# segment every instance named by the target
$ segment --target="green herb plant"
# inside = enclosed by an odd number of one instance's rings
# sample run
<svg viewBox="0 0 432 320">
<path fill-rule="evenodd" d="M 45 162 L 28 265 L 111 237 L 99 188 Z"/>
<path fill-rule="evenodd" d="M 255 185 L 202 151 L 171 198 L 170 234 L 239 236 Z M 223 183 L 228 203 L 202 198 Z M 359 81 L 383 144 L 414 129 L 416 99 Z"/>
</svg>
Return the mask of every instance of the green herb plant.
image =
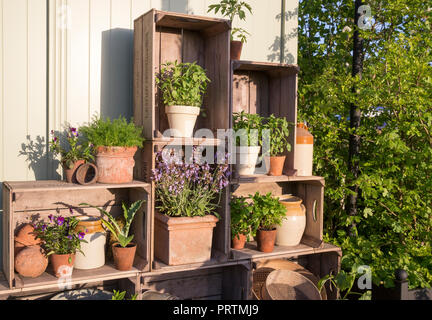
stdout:
<svg viewBox="0 0 432 320">
<path fill-rule="evenodd" d="M 94 116 L 92 120 L 88 125 L 80 127 L 79 130 L 85 135 L 86 139 L 96 147 L 103 146 L 135 147 L 134 146 L 141 147 L 144 140 L 142 136 L 142 128 L 134 124 L 133 121 L 129 122 L 122 116 L 116 119 L 112 120 L 109 118 L 104 119 Z"/>
<path fill-rule="evenodd" d="M 291 150 L 291 146 L 288 141 L 289 131 L 289 125 L 288 121 L 284 118 L 275 117 L 273 114 L 271 116 L 265 119 L 265 123 L 263 127 L 264 130 L 269 130 L 270 150 L 270 156 L 274 157 L 283 154 L 285 150 L 289 152 Z"/>
<path fill-rule="evenodd" d="M 243 111 L 239 112 L 233 113 L 233 129 L 236 133 L 236 145 L 240 146 L 246 142 L 247 142 L 247 146 L 258 146 L 262 145 L 262 139 L 263 119 L 260 115 L 256 114 L 250 114 Z"/>
<path fill-rule="evenodd" d="M 125 300 L 126 291 L 122 291 L 122 292 L 115 290 L 113 290 L 113 295 L 111 300 Z M 133 294 L 130 299 L 126 299 L 129 300 L 137 300 L 137 294 Z"/>
<path fill-rule="evenodd" d="M 250 234 L 251 230 L 252 205 L 247 202 L 245 197 L 235 197 L 230 201 L 231 215 L 231 233 L 233 240 L 236 236 L 238 239 L 240 234 L 248 236 Z"/>
<path fill-rule="evenodd" d="M 250 5 L 246 2 L 237 0 L 222 0 L 220 3 L 216 4 L 209 5 L 207 13 L 212 11 L 216 14 L 220 11 L 223 17 L 228 17 L 233 24 L 235 16 L 244 21 L 246 18 L 246 12 L 249 11 L 252 15 L 252 9 Z M 247 42 L 247 36 L 250 35 L 246 30 L 241 28 L 236 27 L 232 29 L 231 38 L 233 41 L 235 36 L 243 43 Z"/>
<path fill-rule="evenodd" d="M 252 233 L 255 237 L 257 230 L 273 230 L 276 226 L 281 225 L 282 221 L 286 214 L 286 210 L 284 206 L 279 202 L 279 198 L 272 196 L 271 191 L 265 195 L 261 195 L 258 191 L 253 195 L 248 196 L 252 199 L 252 205 L 251 209 L 252 213 L 251 224 Z"/>
<path fill-rule="evenodd" d="M 168 62 L 161 65 L 161 70 L 159 74 L 156 78 L 156 82 L 161 90 L 163 102 L 167 106 L 179 105 L 201 107 L 202 105 L 203 97 L 207 89 L 207 85 L 210 81 L 206 74 L 205 70 L 195 62 L 191 63 L 179 63 L 176 61 L 172 62 Z"/>
<path fill-rule="evenodd" d="M 129 235 L 129 231 L 133 220 L 136 214 L 144 202 L 144 200 L 138 200 L 132 204 L 128 209 L 124 203 L 122 203 L 123 212 L 125 223 L 123 227 L 119 225 L 115 218 L 108 212 L 98 207 L 85 203 L 81 203 L 80 206 L 89 206 L 98 210 L 110 220 L 108 221 L 104 219 L 101 220 L 104 225 L 111 233 L 115 240 L 119 243 L 121 247 L 125 248 L 130 244 L 134 237 L 134 235 Z"/>
</svg>

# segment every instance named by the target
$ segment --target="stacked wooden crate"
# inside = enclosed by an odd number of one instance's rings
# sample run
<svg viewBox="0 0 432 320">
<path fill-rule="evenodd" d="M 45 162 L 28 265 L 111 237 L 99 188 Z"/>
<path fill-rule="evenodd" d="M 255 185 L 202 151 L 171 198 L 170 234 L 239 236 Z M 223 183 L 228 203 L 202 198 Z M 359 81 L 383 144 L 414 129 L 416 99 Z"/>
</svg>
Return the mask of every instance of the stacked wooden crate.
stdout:
<svg viewBox="0 0 432 320">
<path fill-rule="evenodd" d="M 259 261 L 267 259 L 294 258 L 312 270 L 319 277 L 338 271 L 341 253 L 339 248 L 323 243 L 323 213 L 324 179 L 320 177 L 293 177 L 294 151 L 288 153 L 283 176 L 275 177 L 260 175 L 232 178 L 231 186 L 224 191 L 218 214 L 222 217 L 214 232 L 212 259 L 205 263 L 168 267 L 154 257 L 153 248 L 157 243 L 152 242 L 152 261 L 150 273 L 143 273 L 139 290 L 155 289 L 179 294 L 183 298 L 207 298 L 211 296 L 243 298 L 251 298 L 253 266 Z M 144 135 L 149 140 L 137 156 L 135 172 L 136 177 L 152 184 L 152 200 L 151 223 L 154 224 L 154 185 L 151 180 L 151 170 L 155 168 L 155 154 L 168 144 L 217 146 L 226 143 L 215 138 L 165 138 L 162 133 L 169 127 L 155 78 L 160 70 L 160 65 L 169 61 L 196 62 L 204 68 L 211 81 L 203 105 L 206 110 L 207 117 L 199 117 L 195 129 L 208 128 L 217 138 L 217 129 L 232 129 L 232 113 L 242 110 L 266 116 L 273 114 L 279 117 L 285 117 L 291 123 L 297 122 L 297 76 L 299 69 L 296 65 L 289 65 L 244 61 L 229 61 L 230 22 L 225 20 L 152 10 L 135 21 L 134 48 L 134 117 L 136 124 L 144 126 Z M 248 195 L 257 191 L 264 192 L 271 191 L 275 196 L 290 193 L 302 198 L 307 210 L 307 226 L 301 244 L 295 247 L 276 247 L 273 253 L 267 254 L 257 251 L 254 242 L 248 243 L 244 250 L 231 250 L 230 212 L 229 202 L 232 195 Z M 291 130 L 290 142 L 294 150 L 295 144 L 295 130 Z M 219 293 L 213 292 L 206 294 L 209 286 L 220 289 Z M 226 280 L 231 271 L 231 277 L 242 279 L 234 282 Z M 182 286 L 196 291 L 181 290 L 175 289 Z M 154 239 L 153 228 L 150 238 Z M 221 285 L 214 286 L 215 281 Z"/>
</svg>

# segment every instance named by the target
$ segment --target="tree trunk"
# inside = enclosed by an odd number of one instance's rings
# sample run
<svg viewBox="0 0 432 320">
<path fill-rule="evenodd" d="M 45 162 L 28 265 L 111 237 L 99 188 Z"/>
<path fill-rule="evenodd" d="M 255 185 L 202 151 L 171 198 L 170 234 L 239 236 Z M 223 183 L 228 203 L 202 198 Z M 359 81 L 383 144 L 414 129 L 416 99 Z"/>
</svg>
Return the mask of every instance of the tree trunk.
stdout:
<svg viewBox="0 0 432 320">
<path fill-rule="evenodd" d="M 359 173 L 359 160 L 358 160 L 360 149 L 360 137 L 357 133 L 357 129 L 360 127 L 361 115 L 360 109 L 356 104 L 351 104 L 350 109 L 350 128 L 354 129 L 353 133 L 350 135 L 349 144 L 348 168 L 353 180 L 358 178 Z M 361 77 L 363 69 L 364 54 L 363 45 L 364 40 L 360 36 L 358 27 L 359 25 L 359 19 L 361 15 L 358 11 L 363 2 L 360 0 L 355 0 L 355 29 L 353 41 L 353 54 L 352 75 L 353 77 L 357 76 Z M 357 202 L 359 190 L 357 185 L 349 188 L 354 193 L 348 196 L 347 206 L 346 209 L 349 216 L 357 216 Z M 349 234 L 354 237 L 355 234 L 354 229 L 357 223 L 353 222 L 349 228 Z M 353 92 L 356 93 L 356 88 L 353 86 Z M 349 183 L 353 181 L 348 181 Z"/>
</svg>

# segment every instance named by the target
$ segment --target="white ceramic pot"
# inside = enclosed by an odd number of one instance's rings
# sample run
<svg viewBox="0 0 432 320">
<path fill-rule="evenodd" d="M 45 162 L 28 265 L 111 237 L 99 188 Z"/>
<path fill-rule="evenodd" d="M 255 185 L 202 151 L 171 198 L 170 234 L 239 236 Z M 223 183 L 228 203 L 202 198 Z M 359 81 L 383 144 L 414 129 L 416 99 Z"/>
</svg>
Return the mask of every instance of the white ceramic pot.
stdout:
<svg viewBox="0 0 432 320">
<path fill-rule="evenodd" d="M 200 108 L 192 106 L 166 106 L 165 109 L 167 116 L 170 128 L 170 136 L 177 137 L 192 137 L 195 124 L 198 116 L 200 112 Z"/>
<path fill-rule="evenodd" d="M 81 242 L 81 249 L 85 255 L 77 251 L 74 266 L 77 269 L 93 269 L 102 267 L 105 263 L 105 255 L 106 233 L 102 226 L 100 218 L 83 216 L 78 218 L 80 221 L 77 226 L 76 231 L 78 232 L 82 231 L 85 232 L 84 240 L 88 243 Z"/>
<path fill-rule="evenodd" d="M 286 210 L 286 217 L 282 221 L 282 225 L 277 227 L 276 245 L 285 246 L 295 246 L 299 244 L 302 238 L 306 225 L 306 208 L 302 203 L 302 199 L 293 196 L 289 197 L 288 196 L 284 196 L 278 201 L 285 206 Z"/>
<path fill-rule="evenodd" d="M 237 146 L 236 149 L 236 171 L 238 175 L 253 175 L 255 172 L 255 168 L 258 158 L 259 153 L 261 148 L 260 146 Z"/>
</svg>

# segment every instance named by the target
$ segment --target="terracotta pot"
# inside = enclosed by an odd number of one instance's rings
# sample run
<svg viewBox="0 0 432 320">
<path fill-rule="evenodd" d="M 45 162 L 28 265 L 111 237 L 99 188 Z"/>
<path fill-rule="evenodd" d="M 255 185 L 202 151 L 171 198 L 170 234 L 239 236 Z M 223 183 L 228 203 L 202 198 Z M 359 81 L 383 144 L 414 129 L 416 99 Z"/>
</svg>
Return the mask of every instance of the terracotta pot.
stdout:
<svg viewBox="0 0 432 320">
<path fill-rule="evenodd" d="M 165 110 L 168 120 L 170 128 L 170 136 L 177 137 L 193 137 L 193 132 L 197 118 L 200 112 L 200 108 L 193 106 L 166 106 Z"/>
<path fill-rule="evenodd" d="M 102 183 L 111 184 L 128 183 L 133 180 L 134 156 L 137 150 L 137 147 L 110 147 L 100 146 L 96 148 L 96 165 L 98 169 L 98 177 L 97 182 Z"/>
<path fill-rule="evenodd" d="M 24 247 L 16 254 L 14 264 L 15 262 L 15 269 L 21 276 L 26 277 L 34 278 L 38 277 L 44 273 L 48 265 L 48 260 L 40 246 L 36 245 L 34 246 L 30 246 Z"/>
<path fill-rule="evenodd" d="M 273 252 L 276 236 L 277 231 L 276 228 L 272 230 L 258 230 L 256 239 L 257 241 L 258 250 L 262 252 L 268 253 Z"/>
<path fill-rule="evenodd" d="M 75 260 L 75 254 L 53 254 L 51 255 L 50 256 L 50 260 L 55 276 L 59 278 L 63 277 L 67 277 L 72 275 L 73 268 Z"/>
<path fill-rule="evenodd" d="M 235 249 L 243 249 L 247 240 L 246 237 L 246 235 L 241 234 L 237 234 L 232 240 L 232 248 Z"/>
<path fill-rule="evenodd" d="M 286 217 L 282 220 L 282 224 L 279 226 L 277 228 L 276 244 L 283 246 L 294 246 L 298 245 L 301 241 L 306 225 L 306 208 L 302 203 L 302 199 L 294 196 L 290 196 L 288 197 L 284 197 L 278 201 L 283 204 L 286 209 Z"/>
<path fill-rule="evenodd" d="M 76 179 L 76 172 L 79 167 L 86 162 L 83 160 L 79 160 L 75 162 L 73 168 L 71 169 L 67 168 L 64 166 L 63 166 L 65 174 L 66 180 L 69 183 L 78 183 Z"/>
<path fill-rule="evenodd" d="M 281 176 L 283 172 L 284 165 L 286 157 L 286 156 L 274 156 L 270 157 L 269 158 L 268 162 L 270 165 L 268 175 L 273 176 Z"/>
<path fill-rule="evenodd" d="M 106 232 L 102 226 L 102 222 L 100 218 L 94 217 L 81 216 L 76 218 L 80 220 L 77 225 L 75 231 L 78 232 L 85 232 L 84 240 L 88 242 L 81 243 L 81 250 L 84 254 L 77 252 L 74 267 L 78 269 L 93 269 L 101 267 L 105 264 L 105 254 Z"/>
<path fill-rule="evenodd" d="M 231 41 L 230 44 L 230 56 L 231 60 L 240 60 L 243 44 L 241 41 Z"/>
<path fill-rule="evenodd" d="M 156 257 L 164 263 L 170 265 L 179 265 L 193 263 L 199 263 L 209 261 L 211 257 L 213 230 L 218 220 L 214 215 L 207 215 L 203 217 L 171 217 L 155 212 L 155 227 L 154 234 L 155 240 L 154 253 Z"/>
<path fill-rule="evenodd" d="M 113 257 L 115 266 L 116 269 L 122 271 L 127 271 L 132 269 L 136 251 L 136 245 L 135 243 L 131 243 L 126 247 L 125 248 L 121 247 L 118 243 L 114 243 L 112 246 Z"/>
</svg>

